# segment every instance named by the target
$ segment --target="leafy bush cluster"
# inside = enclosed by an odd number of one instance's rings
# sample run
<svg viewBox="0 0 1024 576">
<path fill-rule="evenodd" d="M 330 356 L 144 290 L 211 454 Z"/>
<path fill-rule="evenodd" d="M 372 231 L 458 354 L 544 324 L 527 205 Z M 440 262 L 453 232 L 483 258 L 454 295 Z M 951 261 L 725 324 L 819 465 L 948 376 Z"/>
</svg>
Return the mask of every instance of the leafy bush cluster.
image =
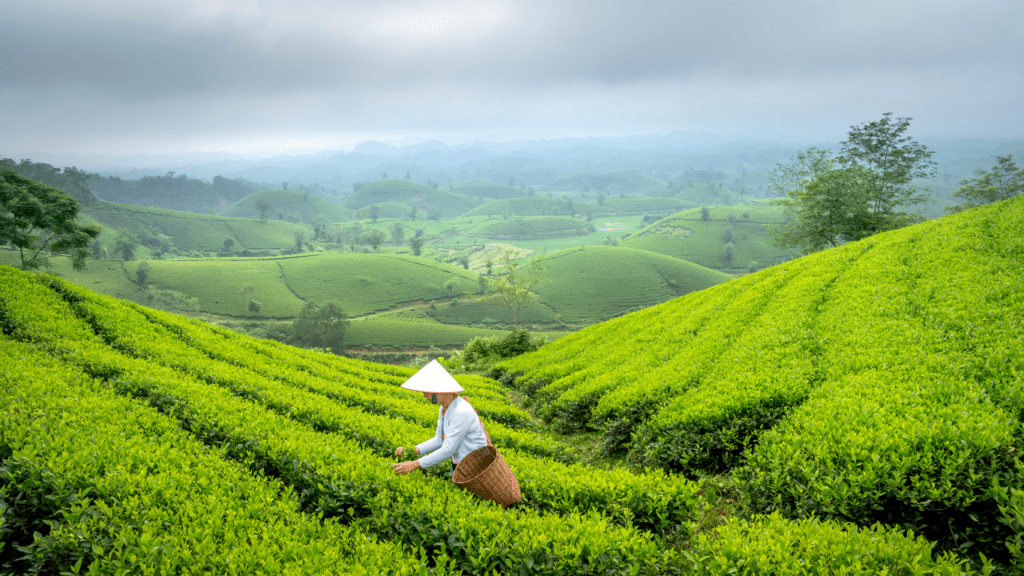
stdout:
<svg viewBox="0 0 1024 576">
<path fill-rule="evenodd" d="M 537 350 L 548 342 L 547 338 L 543 336 L 533 337 L 527 329 L 517 329 L 504 336 L 480 337 L 472 339 L 461 352 L 456 352 L 443 364 L 452 371 L 465 371 L 484 372 L 497 362 Z"/>
</svg>

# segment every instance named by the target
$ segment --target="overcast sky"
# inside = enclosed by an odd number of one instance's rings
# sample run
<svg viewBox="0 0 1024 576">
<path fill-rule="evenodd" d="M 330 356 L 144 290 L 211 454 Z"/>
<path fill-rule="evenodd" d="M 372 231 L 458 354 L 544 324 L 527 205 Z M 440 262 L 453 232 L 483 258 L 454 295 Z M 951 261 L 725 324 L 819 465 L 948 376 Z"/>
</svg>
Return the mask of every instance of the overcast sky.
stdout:
<svg viewBox="0 0 1024 576">
<path fill-rule="evenodd" d="M 575 136 L 665 134 L 677 129 L 841 141 L 851 125 L 879 119 L 884 111 L 911 118 L 913 136 L 1024 137 L 1024 1 L 1016 0 L 816 0 L 618 1 L 498 0 L 386 1 L 310 0 L 3 0 L 0 14 L 0 156 L 23 158 L 50 152 L 121 153 L 191 151 L 282 151 L 292 153 L 349 148 L 366 138 L 405 144 L 434 138 L 450 144 Z"/>
</svg>

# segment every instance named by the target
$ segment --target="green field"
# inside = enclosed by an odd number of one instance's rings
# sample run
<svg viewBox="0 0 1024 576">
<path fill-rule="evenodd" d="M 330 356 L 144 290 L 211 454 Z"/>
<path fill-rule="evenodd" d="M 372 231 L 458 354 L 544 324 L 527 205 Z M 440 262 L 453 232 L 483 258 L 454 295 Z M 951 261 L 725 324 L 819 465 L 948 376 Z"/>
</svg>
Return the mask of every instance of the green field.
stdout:
<svg viewBox="0 0 1024 576">
<path fill-rule="evenodd" d="M 452 183 L 451 191 L 465 196 L 491 198 L 513 198 L 527 195 L 527 193 L 521 189 L 502 185 L 488 180 L 476 179 L 463 180 Z"/>
<path fill-rule="evenodd" d="M 126 230 L 140 236 L 147 234 L 169 236 L 176 248 L 185 251 L 218 251 L 223 249 L 225 239 L 231 237 L 236 243 L 235 250 L 287 249 L 294 246 L 295 232 L 306 228 L 292 223 L 274 220 L 262 221 L 244 218 L 205 215 L 164 209 L 118 204 L 100 201 L 93 206 L 83 209 L 82 215 L 106 228 L 102 238 L 105 247 L 112 252 L 116 230 Z"/>
<path fill-rule="evenodd" d="M 530 240 L 588 235 L 592 232 L 586 222 L 571 218 L 558 216 L 533 217 L 516 218 L 509 220 L 487 220 L 475 226 L 466 232 L 467 235 L 494 239 L 517 240 Z"/>
<path fill-rule="evenodd" d="M 418 443 L 434 434 L 439 410 L 399 386 L 414 370 L 355 361 L 258 340 L 98 294 L 59 279 L 0 267 L 0 493 L 4 500 L 0 564 L 11 573 L 314 574 L 488 575 L 500 572 L 627 576 L 740 572 L 755 565 L 756 572 L 797 574 L 874 573 L 961 574 L 965 561 L 948 553 L 933 557 L 931 543 L 880 525 L 860 532 L 850 525 L 817 518 L 733 517 L 715 531 L 705 524 L 718 502 L 702 484 L 655 470 L 640 473 L 575 464 L 576 450 L 536 429 L 529 415 L 506 402 L 496 381 L 457 375 L 492 439 L 512 468 L 524 498 L 506 510 L 453 485 L 445 467 L 398 477 L 390 470 L 396 446 Z M 995 424 L 992 438 L 967 437 L 955 446 L 981 446 L 1001 437 L 1006 424 Z M 972 414 L 966 432 L 985 422 Z M 825 477 L 810 487 L 829 486 Z"/>
<path fill-rule="evenodd" d="M 272 219 L 310 223 L 319 216 L 330 222 L 344 222 L 352 219 L 352 210 L 307 193 L 282 190 L 265 190 L 247 196 L 221 212 L 221 216 L 244 218 L 258 218 L 260 214 L 257 204 L 261 199 L 269 205 L 267 216 Z"/>
<path fill-rule="evenodd" d="M 666 183 L 645 175 L 633 174 L 600 175 L 590 174 L 582 174 L 561 178 L 546 187 L 552 190 L 568 190 L 580 192 L 603 193 L 611 195 L 628 194 L 635 194 L 657 196 L 665 195 Z"/>
<path fill-rule="evenodd" d="M 442 217 L 451 218 L 460 216 L 479 204 L 467 196 L 435 189 L 409 181 L 392 179 L 370 183 L 345 199 L 344 206 L 357 210 L 373 205 L 387 202 L 404 204 L 419 211 L 419 217 L 426 220 L 431 210 L 436 209 Z"/>
<path fill-rule="evenodd" d="M 351 317 L 392 308 L 401 303 L 456 297 L 468 292 L 473 293 L 478 290 L 477 275 L 459 267 L 412 256 L 384 254 L 343 254 L 330 253 L 299 259 L 278 260 L 289 287 L 300 299 L 317 302 L 338 300 Z M 453 285 L 450 294 L 445 286 L 449 281 Z"/>
<path fill-rule="evenodd" d="M 619 247 L 589 246 L 563 250 L 546 256 L 544 263 L 547 281 L 537 289 L 541 302 L 549 307 L 567 323 L 595 323 L 634 310 L 651 306 L 690 292 L 704 289 L 730 279 L 728 275 L 693 264 L 659 254 Z"/>
<path fill-rule="evenodd" d="M 606 450 L 623 453 L 638 467 L 651 466 L 695 477 L 707 474 L 733 474 L 752 510 L 792 518 L 832 518 L 866 526 L 879 522 L 923 535 L 945 550 L 971 550 L 1023 568 L 1020 546 L 1024 525 L 1024 465 L 1019 458 L 1024 447 L 1024 338 L 1024 197 L 882 234 L 820 252 L 576 332 L 535 352 L 499 364 L 538 405 L 538 413 L 562 430 L 595 430 L 603 436 Z"/>
<path fill-rule="evenodd" d="M 692 208 L 662 219 L 638 231 L 622 241 L 621 246 L 656 252 L 696 263 L 710 268 L 732 271 L 745 271 L 755 262 L 755 268 L 763 268 L 792 258 L 800 253 L 796 250 L 776 247 L 770 244 L 766 224 L 777 224 L 783 221 L 782 208 L 769 205 L 763 202 L 751 202 L 731 207 L 710 206 L 708 220 L 703 220 L 700 208 Z M 726 230 L 730 225 L 733 230 L 732 244 L 734 248 L 731 263 L 726 260 Z M 730 214 L 734 220 L 729 222 Z"/>
</svg>

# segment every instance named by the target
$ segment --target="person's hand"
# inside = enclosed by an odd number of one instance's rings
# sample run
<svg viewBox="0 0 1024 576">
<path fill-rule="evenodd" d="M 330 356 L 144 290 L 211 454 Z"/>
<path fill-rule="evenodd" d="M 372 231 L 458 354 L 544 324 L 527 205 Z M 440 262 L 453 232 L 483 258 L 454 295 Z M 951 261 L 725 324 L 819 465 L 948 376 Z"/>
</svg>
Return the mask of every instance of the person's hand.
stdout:
<svg viewBox="0 0 1024 576">
<path fill-rule="evenodd" d="M 401 446 L 396 449 L 395 454 L 396 457 L 401 457 L 404 451 L 404 447 L 401 447 Z M 417 455 L 421 454 L 418 448 L 414 448 L 413 450 L 413 454 Z"/>
<path fill-rule="evenodd" d="M 402 463 L 395 463 L 391 465 L 391 469 L 396 473 L 400 475 L 404 475 L 421 468 L 418 460 L 411 461 Z"/>
</svg>

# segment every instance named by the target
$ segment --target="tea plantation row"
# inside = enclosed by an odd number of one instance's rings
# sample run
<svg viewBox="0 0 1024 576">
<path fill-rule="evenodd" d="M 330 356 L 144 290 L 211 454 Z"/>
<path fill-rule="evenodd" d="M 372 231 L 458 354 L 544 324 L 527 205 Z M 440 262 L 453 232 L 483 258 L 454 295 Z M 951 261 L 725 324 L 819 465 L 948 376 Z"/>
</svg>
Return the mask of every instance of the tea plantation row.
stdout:
<svg viewBox="0 0 1024 576">
<path fill-rule="evenodd" d="M 1019 199 L 879 235 L 778 266 L 571 334 L 537 351 L 501 364 L 504 379 L 533 395 L 539 413 L 565 429 L 603 429 L 608 451 L 624 450 L 636 465 L 657 467 L 690 475 L 734 471 L 755 510 L 797 518 L 813 515 L 868 525 L 876 521 L 922 533 L 947 549 L 979 550 L 1004 562 L 1021 562 L 1022 512 L 1021 467 L 1024 378 L 1024 201 Z"/>
<path fill-rule="evenodd" d="M 964 563 L 948 555 L 932 560 L 929 543 L 886 529 L 856 533 L 822 520 L 792 526 L 776 516 L 731 524 L 719 538 L 697 537 L 685 551 L 667 543 L 687 541 L 700 505 L 697 484 L 656 471 L 638 475 L 576 466 L 560 446 L 533 430 L 524 414 L 504 403 L 498 384 L 482 378 L 458 377 L 518 476 L 525 501 L 506 511 L 454 487 L 442 470 L 399 478 L 389 470 L 394 445 L 413 443 L 431 435 L 437 411 L 398 386 L 412 370 L 353 361 L 258 340 L 96 294 L 52 276 L 37 276 L 0 266 L 0 417 L 0 570 L 62 573 L 255 573 L 257 565 L 277 573 L 411 573 L 670 574 L 708 567 L 749 567 L 770 558 L 781 571 L 795 570 L 809 557 L 865 567 L 864 573 L 886 566 L 910 566 L 913 574 L 964 572 Z M 763 548 L 766 533 L 774 542 L 795 543 L 817 535 L 799 556 Z"/>
</svg>

